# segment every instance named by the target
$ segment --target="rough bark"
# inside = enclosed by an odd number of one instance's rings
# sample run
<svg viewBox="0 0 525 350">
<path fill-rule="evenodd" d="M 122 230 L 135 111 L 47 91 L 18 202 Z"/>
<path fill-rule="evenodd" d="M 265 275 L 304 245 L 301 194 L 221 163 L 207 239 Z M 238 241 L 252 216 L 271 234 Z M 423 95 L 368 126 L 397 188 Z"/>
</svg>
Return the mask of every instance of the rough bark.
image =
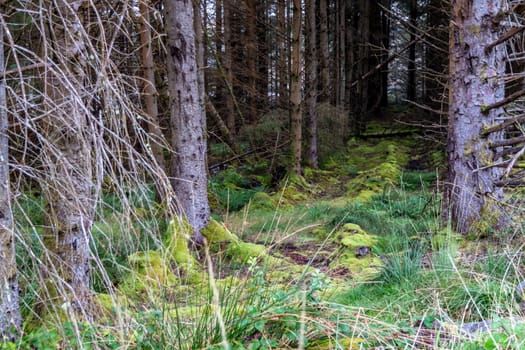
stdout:
<svg viewBox="0 0 525 350">
<path fill-rule="evenodd" d="M 392 0 L 382 0 L 381 3 L 386 10 L 381 9 L 381 31 L 382 36 L 380 41 L 382 48 L 382 52 L 380 55 L 380 61 L 384 62 L 388 59 L 390 50 L 390 20 L 388 11 L 391 9 Z M 389 73 L 388 64 L 380 71 L 381 89 L 381 99 L 380 103 L 381 107 L 388 107 L 388 87 Z"/>
<path fill-rule="evenodd" d="M 81 314 L 89 319 L 93 316 L 90 310 L 90 250 L 89 245 L 94 214 L 95 201 L 93 194 L 91 145 L 92 137 L 88 123 L 90 112 L 84 101 L 86 94 L 87 67 L 86 62 L 87 55 L 82 28 L 83 24 L 78 12 L 84 1 L 63 1 L 56 1 L 55 18 L 50 27 L 55 39 L 53 43 L 55 62 L 61 71 L 45 69 L 45 82 L 46 106 L 49 111 L 49 117 L 45 119 L 45 131 L 46 140 L 42 151 L 47 178 L 44 187 L 47 205 L 47 222 L 43 240 L 46 247 L 44 273 L 52 277 L 53 291 L 60 295 L 53 295 L 48 285 L 49 297 L 60 299 L 47 301 L 43 308 L 55 308 L 67 302 L 77 314 Z"/>
<path fill-rule="evenodd" d="M 301 81 L 300 77 L 301 71 L 301 27 L 302 17 L 301 0 L 293 0 L 292 39 L 292 58 L 290 103 L 291 107 L 291 127 L 292 155 L 293 159 L 292 164 L 292 172 L 295 174 L 300 175 L 302 171 L 301 167 L 302 157 L 302 124 L 301 101 Z"/>
<path fill-rule="evenodd" d="M 489 143 L 502 137 L 502 133 L 495 133 L 486 138 L 481 137 L 483 125 L 493 125 L 504 113 L 503 108 L 495 108 L 483 114 L 484 107 L 503 99 L 505 95 L 503 79 L 505 71 L 505 49 L 499 45 L 486 53 L 485 46 L 498 39 L 500 30 L 497 23 L 493 20 L 503 7 L 503 0 L 486 0 L 480 1 L 456 0 L 452 3 L 452 18 L 450 26 L 450 63 L 448 146 L 449 162 L 449 181 L 447 193 L 449 215 L 459 233 L 485 234 L 487 230 L 503 226 L 507 223 L 506 217 L 497 203 L 503 199 L 503 191 L 495 185 L 504 170 L 497 167 L 485 167 L 500 160 L 494 158 L 494 150 L 490 150 Z"/>
<path fill-rule="evenodd" d="M 155 65 L 153 57 L 151 28 L 150 23 L 150 10 L 149 5 L 145 0 L 140 2 L 140 30 L 141 52 L 144 82 L 144 95 L 145 111 L 149 118 L 148 127 L 148 131 L 152 138 L 151 149 L 152 154 L 157 164 L 161 169 L 165 169 L 165 162 L 163 152 L 161 145 L 163 138 L 163 134 L 159 123 L 157 97 L 157 92 L 155 86 Z"/>
<path fill-rule="evenodd" d="M 343 109 L 344 105 L 346 86 L 346 71 L 345 73 L 346 65 L 346 32 L 347 34 L 346 25 L 346 0 L 339 0 L 339 10 L 338 14 L 339 19 L 337 32 L 338 36 L 339 49 L 338 56 L 338 65 L 339 67 L 338 72 L 340 77 L 336 85 L 338 88 L 336 106 L 341 109 Z"/>
<path fill-rule="evenodd" d="M 425 103 L 434 110 L 441 110 L 443 103 L 445 90 L 444 88 L 447 77 L 447 70 L 448 64 L 446 52 L 447 51 L 449 11 L 445 11 L 442 0 L 430 0 L 427 11 L 428 15 L 428 27 L 432 29 L 425 45 L 425 69 L 424 73 Z"/>
<path fill-rule="evenodd" d="M 14 227 L 10 201 L 9 162 L 8 135 L 8 119 L 6 99 L 6 85 L 5 76 L 0 79 L 0 190 L 0 303 L 0 342 L 7 340 L 14 340 L 21 326 L 21 318 L 19 308 L 19 293 L 15 255 L 15 248 Z M 3 21 L 0 21 L 0 73 L 4 73 Z"/>
<path fill-rule="evenodd" d="M 317 44 L 316 11 L 316 0 L 307 0 L 306 3 L 307 8 L 306 11 L 307 21 L 308 53 L 307 58 L 309 63 L 307 69 L 308 91 L 308 98 L 307 103 L 308 107 L 309 139 L 309 148 L 308 153 L 309 163 L 312 168 L 318 168 L 317 126 L 317 75 L 317 70 L 318 66 L 317 59 Z"/>
<path fill-rule="evenodd" d="M 264 114 L 269 109 L 269 86 L 270 82 L 269 75 L 269 70 L 271 69 L 270 58 L 270 46 L 268 28 L 270 28 L 269 21 L 269 2 L 258 0 L 256 5 L 257 21 L 257 58 L 258 56 L 257 65 L 257 107 L 258 115 Z"/>
<path fill-rule="evenodd" d="M 279 90 L 279 104 L 281 108 L 286 108 L 289 102 L 288 85 L 288 73 L 287 56 L 288 34 L 286 23 L 286 13 L 285 9 L 288 2 L 287 0 L 283 0 L 278 2 L 278 29 L 279 33 L 278 38 L 279 38 L 278 47 L 278 68 Z"/>
<path fill-rule="evenodd" d="M 407 87 L 407 100 L 411 101 L 415 101 L 417 93 L 416 90 L 416 45 L 414 45 L 409 48 L 408 56 L 407 69 L 408 74 Z M 409 7 L 409 21 L 411 26 L 410 31 L 410 43 L 416 39 L 417 21 L 418 10 L 417 7 L 417 0 L 410 0 Z"/>
<path fill-rule="evenodd" d="M 210 211 L 207 194 L 207 175 L 205 163 L 206 152 L 205 125 L 205 116 L 200 101 L 198 79 L 196 49 L 194 27 L 194 15 L 192 1 L 165 1 L 164 6 L 167 36 L 168 68 L 168 86 L 170 97 L 172 138 L 171 142 L 174 150 L 171 163 L 172 184 L 179 204 L 190 225 L 194 228 L 193 237 L 194 242 L 203 242 L 203 237 L 200 231 L 209 221 Z"/>
<path fill-rule="evenodd" d="M 320 50 L 319 54 L 320 62 L 320 102 L 325 102 L 329 101 L 329 87 L 330 83 L 329 66 L 328 27 L 328 15 L 327 0 L 320 0 L 319 7 L 320 43 Z"/>
<path fill-rule="evenodd" d="M 359 77 L 364 76 L 370 69 L 370 64 L 369 60 L 370 56 L 370 48 L 369 44 L 370 38 L 370 19 L 371 1 L 359 1 L 359 6 L 358 35 L 357 33 L 358 41 L 357 67 L 356 76 Z M 354 133 L 359 134 L 364 131 L 365 125 L 365 117 L 368 110 L 369 102 L 369 83 L 368 79 L 360 79 L 357 85 L 355 103 L 353 103 L 354 111 L 354 122 L 353 129 Z"/>
<path fill-rule="evenodd" d="M 234 107 L 233 76 L 232 64 L 233 60 L 232 23 L 232 1 L 223 1 L 224 25 L 224 57 L 223 64 L 225 76 L 226 92 L 225 97 L 226 123 L 228 128 L 234 135 L 236 132 L 236 116 Z"/>
<path fill-rule="evenodd" d="M 255 0 L 245 0 L 246 12 L 246 36 L 245 40 L 246 52 L 246 62 L 248 71 L 247 100 L 247 107 L 248 107 L 246 119 L 249 123 L 253 122 L 257 120 L 257 52 L 256 20 Z"/>
</svg>

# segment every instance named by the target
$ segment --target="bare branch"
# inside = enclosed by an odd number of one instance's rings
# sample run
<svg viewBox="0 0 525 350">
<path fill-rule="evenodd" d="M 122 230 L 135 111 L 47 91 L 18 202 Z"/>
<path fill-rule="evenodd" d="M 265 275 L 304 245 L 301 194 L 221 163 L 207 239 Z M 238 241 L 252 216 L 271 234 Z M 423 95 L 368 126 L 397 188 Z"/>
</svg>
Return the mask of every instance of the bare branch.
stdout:
<svg viewBox="0 0 525 350">
<path fill-rule="evenodd" d="M 494 141 L 491 143 L 490 147 L 493 148 L 508 146 L 510 146 L 525 142 L 525 136 L 522 136 L 518 137 L 509 139 Z"/>
<path fill-rule="evenodd" d="M 488 106 L 483 106 L 481 109 L 483 113 L 487 113 L 491 110 L 497 108 L 502 107 L 514 101 L 523 96 L 525 96 L 525 90 L 520 90 L 510 95 L 506 98 L 503 100 Z"/>
<path fill-rule="evenodd" d="M 504 129 L 517 123 L 525 122 L 525 114 L 522 114 L 505 121 L 504 122 L 487 128 L 482 132 L 482 136 L 487 136 L 492 133 L 503 130 Z"/>
<path fill-rule="evenodd" d="M 508 40 L 517 34 L 518 34 L 525 30 L 525 26 L 520 26 L 522 27 L 514 27 L 512 28 L 504 34 L 497 40 L 494 42 L 490 44 L 485 48 L 485 52 L 487 53 L 491 50 L 496 46 Z"/>
</svg>

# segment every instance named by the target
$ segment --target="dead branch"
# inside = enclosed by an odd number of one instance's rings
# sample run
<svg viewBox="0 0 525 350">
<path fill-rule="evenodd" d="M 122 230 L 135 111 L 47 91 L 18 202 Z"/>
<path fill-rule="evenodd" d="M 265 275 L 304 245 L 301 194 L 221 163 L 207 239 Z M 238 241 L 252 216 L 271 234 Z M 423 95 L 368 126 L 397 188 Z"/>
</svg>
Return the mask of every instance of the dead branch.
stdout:
<svg viewBox="0 0 525 350">
<path fill-rule="evenodd" d="M 39 62 L 37 63 L 32 64 L 25 66 L 19 67 L 1 72 L 0 73 L 0 79 L 14 74 L 23 72 L 29 70 L 37 69 L 45 67 L 45 62 Z"/>
<path fill-rule="evenodd" d="M 505 180 L 497 181 L 493 184 L 498 187 L 521 187 L 525 185 L 525 181 L 521 179 L 513 179 L 511 180 Z"/>
<path fill-rule="evenodd" d="M 521 150 L 516 153 L 509 161 L 509 163 L 505 171 L 504 177 L 508 177 L 517 160 L 525 153 L 525 147 L 522 147 Z"/>
<path fill-rule="evenodd" d="M 525 90 L 521 90 L 512 94 L 503 100 L 488 106 L 482 107 L 482 112 L 486 114 L 487 113 L 491 110 L 497 108 L 502 107 L 510 103 L 523 96 L 525 96 Z"/>
<path fill-rule="evenodd" d="M 211 115 L 216 122 L 224 138 L 226 143 L 234 153 L 237 153 L 237 148 L 231 132 L 222 118 L 211 100 L 206 96 L 206 106 Z"/>
<path fill-rule="evenodd" d="M 520 115 L 519 115 L 508 120 L 502 123 L 489 127 L 485 130 L 482 132 L 482 136 L 487 136 L 492 133 L 503 130 L 504 129 L 517 123 L 525 122 L 525 113 Z"/>
<path fill-rule="evenodd" d="M 490 148 L 495 148 L 499 147 L 510 146 L 525 142 L 525 136 L 521 136 L 519 137 L 497 141 L 493 141 L 490 146 Z"/>
<path fill-rule="evenodd" d="M 492 43 L 488 45 L 485 49 L 486 54 L 487 53 L 493 49 L 496 46 L 508 40 L 517 34 L 518 34 L 525 30 L 525 26 L 520 26 L 522 27 L 514 27 L 512 28 L 504 34 L 498 39 Z"/>
<path fill-rule="evenodd" d="M 407 50 L 412 46 L 419 42 L 427 32 L 421 34 L 403 47 L 401 49 L 390 56 L 384 61 L 380 63 L 364 74 L 351 83 L 350 87 L 352 88 L 362 81 L 368 78 L 377 72 L 392 61 L 400 56 Z"/>
<path fill-rule="evenodd" d="M 506 148 L 499 152 L 495 153 L 494 159 L 498 159 L 505 156 L 509 155 L 514 154 L 520 150 L 522 148 L 519 146 L 517 147 L 512 147 Z"/>
<path fill-rule="evenodd" d="M 209 167 L 210 170 L 218 169 L 219 170 L 230 163 L 243 158 L 247 156 L 258 152 L 262 150 L 263 152 L 261 153 L 266 153 L 268 152 L 267 148 L 269 147 L 265 145 L 245 152 L 241 154 L 237 155 L 234 156 L 226 160 L 219 163 L 217 163 Z M 288 140 L 274 147 L 275 150 L 279 149 L 289 144 L 291 142 Z"/>
</svg>

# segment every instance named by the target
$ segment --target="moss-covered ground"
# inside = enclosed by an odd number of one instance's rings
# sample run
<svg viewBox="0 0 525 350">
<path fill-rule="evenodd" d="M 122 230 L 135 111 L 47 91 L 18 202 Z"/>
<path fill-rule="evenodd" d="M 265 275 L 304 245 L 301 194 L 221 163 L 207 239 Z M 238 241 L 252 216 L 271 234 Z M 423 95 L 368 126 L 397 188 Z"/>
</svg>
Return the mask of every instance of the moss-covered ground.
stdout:
<svg viewBox="0 0 525 350">
<path fill-rule="evenodd" d="M 172 349 L 404 349 L 475 349 L 520 348 L 525 342 L 525 329 L 504 325 L 486 334 L 462 334 L 460 328 L 462 323 L 522 316 L 522 302 L 514 287 L 522 278 L 520 245 L 523 241 L 519 224 L 513 232 L 495 233 L 486 239 L 473 241 L 455 234 L 441 217 L 441 186 L 444 154 L 426 140 L 412 136 L 388 137 L 391 126 L 373 122 L 364 138 L 350 139 L 342 152 L 324 157 L 321 170 L 306 168 L 302 177 L 281 177 L 276 183 L 264 170 L 272 167 L 265 162 L 230 167 L 215 174 L 210 181 L 210 195 L 214 209 L 214 218 L 202 232 L 208 238 L 205 247 L 193 248 L 188 240 L 192 230 L 182 218 L 162 218 L 149 190 L 136 194 L 135 217 L 119 212 L 119 202 L 109 195 L 93 231 L 93 246 L 97 263 L 94 276 L 95 299 L 101 310 L 94 323 L 68 321 L 53 325 L 38 322 L 33 316 L 21 343 L 0 348 L 49 349 L 53 348 Z M 31 314 L 38 282 L 28 276 L 21 280 L 26 314 Z M 34 247 L 38 247 L 39 220 L 33 220 L 33 229 L 23 233 Z M 40 215 L 38 196 L 27 196 L 27 208 Z M 33 266 L 22 266 L 22 271 L 30 272 Z"/>
</svg>

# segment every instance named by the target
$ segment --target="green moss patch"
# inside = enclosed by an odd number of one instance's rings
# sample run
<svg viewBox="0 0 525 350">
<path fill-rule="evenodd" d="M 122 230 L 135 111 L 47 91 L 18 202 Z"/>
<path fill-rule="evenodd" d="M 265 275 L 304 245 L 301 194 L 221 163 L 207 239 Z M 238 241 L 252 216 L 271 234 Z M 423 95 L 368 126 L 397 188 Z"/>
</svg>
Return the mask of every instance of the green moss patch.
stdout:
<svg viewBox="0 0 525 350">
<path fill-rule="evenodd" d="M 378 243 L 378 237 L 367 233 L 357 224 L 347 223 L 335 235 L 335 239 L 341 246 L 341 252 L 337 260 L 330 265 L 334 267 L 342 266 L 348 269 L 350 273 L 358 279 L 370 279 L 377 275 L 382 264 L 380 259 L 374 255 L 373 250 L 374 246 Z"/>
</svg>

